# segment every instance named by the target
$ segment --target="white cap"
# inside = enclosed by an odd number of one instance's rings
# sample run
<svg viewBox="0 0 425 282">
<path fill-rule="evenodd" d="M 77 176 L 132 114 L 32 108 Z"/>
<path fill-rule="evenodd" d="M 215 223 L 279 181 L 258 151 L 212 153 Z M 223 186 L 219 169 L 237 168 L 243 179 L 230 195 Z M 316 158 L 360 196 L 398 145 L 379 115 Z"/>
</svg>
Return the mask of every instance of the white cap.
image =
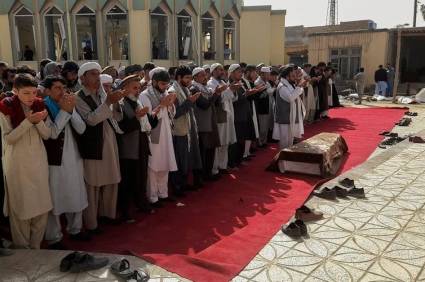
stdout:
<svg viewBox="0 0 425 282">
<path fill-rule="evenodd" d="M 257 70 L 259 68 L 261 68 L 266 65 L 263 63 L 261 63 L 256 66 Z"/>
<path fill-rule="evenodd" d="M 230 66 L 228 72 L 231 73 L 235 71 L 236 71 L 236 70 L 241 68 L 239 64 L 233 64 L 231 65 Z"/>
<path fill-rule="evenodd" d="M 202 65 L 202 69 L 204 69 L 206 71 L 211 69 L 211 66 L 207 64 L 203 66 Z"/>
<path fill-rule="evenodd" d="M 195 67 L 197 68 L 193 69 L 192 74 L 192 76 L 196 76 L 198 74 L 203 71 L 205 71 L 205 69 L 200 67 Z"/>
<path fill-rule="evenodd" d="M 224 67 L 219 63 L 215 63 L 211 65 L 210 70 L 211 74 L 216 68 L 220 67 Z"/>
<path fill-rule="evenodd" d="M 261 70 L 261 72 L 266 73 L 270 73 L 271 71 L 270 67 L 262 67 Z"/>
<path fill-rule="evenodd" d="M 100 78 L 102 84 L 109 83 L 113 83 L 113 79 L 112 76 L 111 76 L 107 74 L 102 74 L 101 73 Z"/>
<path fill-rule="evenodd" d="M 78 77 L 80 77 L 84 75 L 87 71 L 94 70 L 99 70 L 100 73 L 102 70 L 100 65 L 96 62 L 87 62 L 80 66 L 80 67 L 78 71 Z"/>
</svg>

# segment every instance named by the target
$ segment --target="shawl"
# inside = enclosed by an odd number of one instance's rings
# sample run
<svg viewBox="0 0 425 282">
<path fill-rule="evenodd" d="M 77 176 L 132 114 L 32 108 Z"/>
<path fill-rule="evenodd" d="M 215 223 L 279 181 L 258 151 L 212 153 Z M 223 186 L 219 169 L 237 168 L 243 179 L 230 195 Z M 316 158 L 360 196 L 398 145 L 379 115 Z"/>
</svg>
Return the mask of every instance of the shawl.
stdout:
<svg viewBox="0 0 425 282">
<path fill-rule="evenodd" d="M 14 129 L 19 126 L 21 122 L 25 120 L 26 117 L 20 101 L 17 95 L 13 95 L 15 96 L 4 98 L 0 103 L 0 111 L 5 115 L 10 117 L 11 124 Z M 34 112 L 39 112 L 45 110 L 45 106 L 42 99 L 36 97 L 36 99 L 30 108 Z"/>
</svg>

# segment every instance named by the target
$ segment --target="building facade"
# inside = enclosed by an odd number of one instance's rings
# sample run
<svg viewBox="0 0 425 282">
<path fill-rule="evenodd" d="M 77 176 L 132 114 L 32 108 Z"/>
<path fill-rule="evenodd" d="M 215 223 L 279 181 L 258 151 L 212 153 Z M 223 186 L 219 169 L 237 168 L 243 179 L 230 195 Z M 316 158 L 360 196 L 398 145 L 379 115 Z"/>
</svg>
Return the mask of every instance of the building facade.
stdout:
<svg viewBox="0 0 425 282">
<path fill-rule="evenodd" d="M 26 64 L 36 68 L 40 60 L 47 58 L 57 61 L 72 60 L 80 62 L 91 60 L 97 61 L 102 65 L 113 65 L 118 66 L 152 61 L 158 65 L 166 67 L 192 62 L 202 65 L 214 62 L 228 63 L 239 62 L 242 58 L 248 63 L 256 63 L 260 60 L 267 64 L 282 64 L 284 60 L 284 33 L 285 11 L 272 11 L 270 6 L 261 6 L 257 8 L 243 7 L 243 0 L 2 0 L 0 4 L 0 59 L 16 65 Z M 259 58 L 246 32 L 255 33 L 265 33 L 257 27 L 246 28 L 250 21 L 244 21 L 245 15 L 254 17 L 266 17 L 258 20 L 268 22 L 267 30 L 276 32 L 278 38 L 268 38 L 263 41 L 265 56 Z"/>
</svg>

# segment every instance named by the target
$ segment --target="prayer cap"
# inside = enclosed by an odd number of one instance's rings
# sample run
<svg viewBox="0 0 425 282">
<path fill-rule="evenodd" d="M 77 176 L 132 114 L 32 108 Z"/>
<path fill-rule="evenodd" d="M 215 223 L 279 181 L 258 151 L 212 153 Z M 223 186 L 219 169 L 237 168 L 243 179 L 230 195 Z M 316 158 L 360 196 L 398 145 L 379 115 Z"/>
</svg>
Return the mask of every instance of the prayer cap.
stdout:
<svg viewBox="0 0 425 282">
<path fill-rule="evenodd" d="M 207 64 L 203 66 L 202 65 L 203 70 L 205 70 L 206 71 L 211 69 L 211 66 Z"/>
<path fill-rule="evenodd" d="M 263 63 L 261 63 L 257 65 L 256 68 L 259 69 L 265 66 L 265 64 Z"/>
<path fill-rule="evenodd" d="M 102 74 L 101 73 L 100 78 L 102 84 L 109 83 L 113 83 L 113 79 L 112 76 L 111 76 L 107 74 Z"/>
<path fill-rule="evenodd" d="M 266 73 L 270 73 L 271 71 L 270 67 L 262 67 L 261 70 L 261 72 Z"/>
<path fill-rule="evenodd" d="M 198 74 L 203 71 L 205 71 L 205 69 L 200 67 L 196 67 L 192 72 L 192 76 L 196 76 Z"/>
<path fill-rule="evenodd" d="M 235 71 L 236 71 L 236 70 L 241 68 L 239 64 L 233 64 L 231 65 L 230 66 L 228 72 L 231 73 Z"/>
<path fill-rule="evenodd" d="M 82 65 L 78 71 L 78 77 L 80 77 L 84 75 L 87 71 L 94 70 L 98 70 L 100 72 L 102 71 L 101 66 L 96 62 L 87 62 Z"/>
<path fill-rule="evenodd" d="M 224 67 L 219 63 L 215 63 L 211 65 L 210 70 L 211 74 L 216 68 L 220 67 Z"/>
</svg>

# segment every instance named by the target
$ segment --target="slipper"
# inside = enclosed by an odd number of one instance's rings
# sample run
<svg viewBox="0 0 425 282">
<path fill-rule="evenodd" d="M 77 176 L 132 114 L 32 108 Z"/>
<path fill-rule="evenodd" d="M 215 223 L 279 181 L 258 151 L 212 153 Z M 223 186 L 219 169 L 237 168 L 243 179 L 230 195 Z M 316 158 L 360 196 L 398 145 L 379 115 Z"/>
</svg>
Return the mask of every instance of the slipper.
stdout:
<svg viewBox="0 0 425 282">
<path fill-rule="evenodd" d="M 302 236 L 300 226 L 299 226 L 293 222 L 283 226 L 282 225 L 282 229 L 281 227 L 282 232 L 291 238 L 296 239 L 301 237 Z"/>
<path fill-rule="evenodd" d="M 331 200 L 335 200 L 337 197 L 335 189 L 329 189 L 327 186 L 319 191 L 315 192 L 313 192 L 313 196 L 314 195 L 321 198 Z"/>
<path fill-rule="evenodd" d="M 366 198 L 364 188 L 357 188 L 355 187 L 350 189 L 346 192 L 348 192 L 348 196 L 349 196 L 362 199 L 365 198 Z"/>
<path fill-rule="evenodd" d="M 115 275 L 123 279 L 128 279 L 133 275 L 134 271 L 131 270 L 129 261 L 126 259 L 121 259 L 121 260 L 114 262 L 111 266 L 111 272 Z"/>
<path fill-rule="evenodd" d="M 379 135 L 386 136 L 388 136 L 386 135 L 391 133 L 388 131 L 384 131 L 380 133 L 379 134 Z"/>
<path fill-rule="evenodd" d="M 344 198 L 346 198 L 348 194 L 348 190 L 340 187 L 338 186 L 336 186 L 335 189 L 337 197 Z"/>
<path fill-rule="evenodd" d="M 134 270 L 132 274 L 126 281 L 129 282 L 145 282 L 149 281 L 150 277 L 147 273 L 140 269 L 136 270 Z"/>
<path fill-rule="evenodd" d="M 416 143 L 425 143 L 425 141 L 422 137 L 418 136 L 413 136 L 409 137 L 409 142 Z"/>
<path fill-rule="evenodd" d="M 66 272 L 70 270 L 73 263 L 77 258 L 81 256 L 81 253 L 77 252 L 72 252 L 63 258 L 60 263 L 60 272 Z"/>
<path fill-rule="evenodd" d="M 296 220 L 294 223 L 299 227 L 301 236 L 307 236 L 308 232 L 307 226 L 305 224 L 302 220 Z"/>
<path fill-rule="evenodd" d="M 338 183 L 347 188 L 353 188 L 355 187 L 355 183 L 354 180 L 348 178 L 344 178 L 344 179 L 338 181 Z"/>
</svg>

